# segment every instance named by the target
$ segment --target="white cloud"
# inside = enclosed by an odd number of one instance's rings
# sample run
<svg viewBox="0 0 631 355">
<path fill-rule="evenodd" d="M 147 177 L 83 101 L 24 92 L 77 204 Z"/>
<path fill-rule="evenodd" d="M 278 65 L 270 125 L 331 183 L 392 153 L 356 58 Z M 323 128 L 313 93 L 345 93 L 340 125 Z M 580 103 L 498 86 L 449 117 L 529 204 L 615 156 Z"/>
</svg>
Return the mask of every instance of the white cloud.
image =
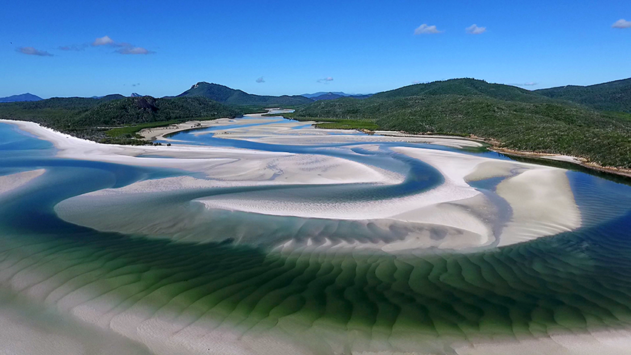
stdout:
<svg viewBox="0 0 631 355">
<path fill-rule="evenodd" d="M 622 29 L 631 28 L 631 21 L 628 21 L 624 19 L 621 19 L 617 21 L 611 26 L 614 28 Z"/>
<path fill-rule="evenodd" d="M 467 33 L 477 35 L 486 32 L 486 27 L 480 27 L 475 24 L 472 25 L 466 28 L 466 31 Z"/>
<path fill-rule="evenodd" d="M 260 77 L 256 79 L 256 83 L 265 83 L 264 77 Z"/>
<path fill-rule="evenodd" d="M 143 55 L 150 54 L 154 53 L 144 48 L 140 47 L 139 47 L 126 46 L 116 51 L 117 52 L 121 54 L 132 55 Z"/>
<path fill-rule="evenodd" d="M 114 41 L 107 35 L 100 38 L 96 38 L 94 42 L 93 41 L 92 46 L 98 46 L 109 45 L 113 45 L 114 43 Z"/>
<path fill-rule="evenodd" d="M 38 50 L 33 47 L 19 47 L 17 51 L 21 53 L 26 55 L 43 56 L 53 56 L 53 55 L 46 51 Z"/>
<path fill-rule="evenodd" d="M 324 83 L 330 82 L 334 80 L 332 77 L 328 77 L 324 78 L 317 80 L 317 82 L 321 83 L 325 82 Z"/>
<path fill-rule="evenodd" d="M 442 32 L 443 31 L 439 31 L 435 25 L 428 26 L 427 24 L 423 24 L 417 28 L 414 32 L 415 35 L 428 34 L 437 34 Z"/>
<path fill-rule="evenodd" d="M 129 43 L 125 42 L 116 42 L 108 36 L 103 36 L 105 37 L 97 38 L 92 44 L 92 46 L 109 46 L 119 48 L 121 48 L 115 51 L 120 54 L 129 55 L 143 55 L 156 53 L 141 47 L 137 47 Z"/>
</svg>

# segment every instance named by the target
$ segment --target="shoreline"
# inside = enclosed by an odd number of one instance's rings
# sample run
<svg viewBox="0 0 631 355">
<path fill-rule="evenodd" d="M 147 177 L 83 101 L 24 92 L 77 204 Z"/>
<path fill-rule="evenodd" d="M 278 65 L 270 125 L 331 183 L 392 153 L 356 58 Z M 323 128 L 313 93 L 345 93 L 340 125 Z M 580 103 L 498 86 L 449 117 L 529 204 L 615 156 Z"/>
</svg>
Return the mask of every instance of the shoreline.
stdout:
<svg viewBox="0 0 631 355">
<path fill-rule="evenodd" d="M 386 136 L 393 136 L 398 137 L 402 136 L 413 137 L 432 137 L 448 139 L 459 139 L 472 141 L 488 145 L 487 150 L 506 155 L 510 157 L 521 157 L 541 161 L 566 163 L 585 168 L 597 172 L 610 174 L 626 178 L 631 178 L 631 169 L 602 166 L 596 163 L 591 162 L 584 158 L 558 154 L 522 151 L 499 147 L 499 141 L 477 137 L 447 136 L 443 135 L 421 134 L 413 134 L 397 131 L 374 131 L 374 133 Z"/>
<path fill-rule="evenodd" d="M 557 154 L 523 151 L 513 150 L 505 148 L 495 147 L 486 149 L 509 156 L 521 157 L 530 159 L 556 162 L 567 163 L 602 173 L 607 173 L 626 178 L 631 178 L 631 169 L 618 168 L 614 167 L 606 167 L 587 160 L 585 158 L 569 156 Z"/>
<path fill-rule="evenodd" d="M 235 119 L 232 118 L 220 118 L 216 119 L 199 121 L 201 120 L 193 120 L 171 125 L 165 127 L 145 128 L 137 133 L 142 136 L 142 140 L 149 142 L 156 140 L 166 139 L 168 135 L 188 130 L 203 129 L 217 125 L 216 122 L 229 122 Z"/>
<path fill-rule="evenodd" d="M 591 172 L 595 172 L 614 175 L 626 179 L 631 179 L 631 169 L 604 166 L 581 157 L 576 157 L 567 155 L 517 150 L 499 147 L 500 142 L 490 138 L 443 135 L 437 134 L 414 134 L 401 131 L 387 131 L 377 130 L 370 133 L 390 137 L 410 137 L 427 138 L 427 137 L 444 139 L 463 140 L 485 144 L 487 150 L 513 157 L 532 159 L 536 161 L 565 163 L 586 169 Z M 220 118 L 211 120 L 193 120 L 165 127 L 159 127 L 141 130 L 138 134 L 142 136 L 144 141 L 150 143 L 156 140 L 169 140 L 166 136 L 180 132 L 207 128 L 233 122 L 236 118 Z M 264 118 L 265 113 L 243 115 L 252 118 Z M 29 122 L 39 124 L 31 121 L 13 120 L 1 120 L 7 123 L 19 124 L 19 122 Z M 93 141 L 82 139 L 69 134 L 58 132 L 63 135 L 90 142 L 97 143 Z M 358 131 L 370 134 L 364 130 L 356 129 L 335 129 L 340 130 Z M 305 124 L 312 122 L 315 124 L 319 122 L 315 121 L 306 121 Z M 322 130 L 331 130 L 324 128 L 318 128 Z M 128 146 L 126 145 L 114 145 L 117 146 Z"/>
</svg>

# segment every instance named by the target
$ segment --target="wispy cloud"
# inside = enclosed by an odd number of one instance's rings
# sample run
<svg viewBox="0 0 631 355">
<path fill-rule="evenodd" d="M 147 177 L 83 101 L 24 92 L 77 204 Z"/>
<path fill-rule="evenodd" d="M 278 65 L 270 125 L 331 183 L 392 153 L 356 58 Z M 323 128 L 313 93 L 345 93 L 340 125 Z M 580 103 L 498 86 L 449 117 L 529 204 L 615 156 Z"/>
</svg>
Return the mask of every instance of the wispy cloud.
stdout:
<svg viewBox="0 0 631 355">
<path fill-rule="evenodd" d="M 129 55 L 144 55 L 156 53 L 154 52 L 142 47 L 135 46 L 129 43 L 125 42 L 117 42 L 112 39 L 107 35 L 96 39 L 91 45 L 95 47 L 100 46 L 108 46 L 118 48 L 115 52 L 120 54 Z"/>
<path fill-rule="evenodd" d="M 465 29 L 467 33 L 477 35 L 486 32 L 486 27 L 480 27 L 475 24 L 473 24 Z"/>
<path fill-rule="evenodd" d="M 108 35 L 99 38 L 96 38 L 94 42 L 93 41 L 92 46 L 99 46 L 110 45 L 114 45 L 115 43 Z"/>
<path fill-rule="evenodd" d="M 432 25 L 423 24 L 414 30 L 414 35 L 431 34 L 436 34 L 444 32 L 439 30 L 438 30 L 436 26 Z"/>
<path fill-rule="evenodd" d="M 18 52 L 26 55 L 43 56 L 53 56 L 53 55 L 46 51 L 38 50 L 33 47 L 21 47 L 17 49 Z"/>
<path fill-rule="evenodd" d="M 535 86 L 539 84 L 536 82 L 526 82 L 524 83 L 518 83 L 510 84 L 514 86 L 526 87 L 531 86 Z"/>
<path fill-rule="evenodd" d="M 120 54 L 131 55 L 145 55 L 155 53 L 142 47 L 125 46 L 122 48 L 117 50 L 116 52 Z"/>
<path fill-rule="evenodd" d="M 621 19 L 617 21 L 612 25 L 612 28 L 622 29 L 631 28 L 631 21 L 628 21 L 624 19 Z"/>
<path fill-rule="evenodd" d="M 260 77 L 256 79 L 256 83 L 265 83 L 264 77 Z"/>
<path fill-rule="evenodd" d="M 327 78 L 318 79 L 317 82 L 321 83 L 325 83 L 332 82 L 334 79 L 331 77 L 325 77 Z"/>
<path fill-rule="evenodd" d="M 62 46 L 58 49 L 65 51 L 82 51 L 89 46 L 86 44 L 76 45 L 74 44 L 72 45 Z"/>
</svg>

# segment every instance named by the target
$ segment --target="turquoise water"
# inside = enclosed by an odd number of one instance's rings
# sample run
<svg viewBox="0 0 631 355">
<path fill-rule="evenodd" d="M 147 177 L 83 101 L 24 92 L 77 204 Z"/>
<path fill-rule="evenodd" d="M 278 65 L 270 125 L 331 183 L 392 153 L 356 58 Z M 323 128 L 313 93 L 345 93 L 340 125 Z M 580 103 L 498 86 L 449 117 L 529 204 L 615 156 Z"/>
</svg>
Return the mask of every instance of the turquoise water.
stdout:
<svg viewBox="0 0 631 355">
<path fill-rule="evenodd" d="M 55 158 L 52 145 L 19 132 L 8 125 L 0 124 L 0 174 L 44 168 L 46 173 L 22 187 L 0 197 L 0 288 L 65 312 L 86 306 L 98 313 L 98 319 L 111 320 L 119 315 L 137 312 L 142 320 L 157 318 L 170 323 L 181 333 L 193 325 L 208 324 L 208 333 L 227 327 L 241 336 L 278 337 L 310 352 L 327 354 L 336 349 L 412 351 L 422 344 L 425 352 L 450 354 L 453 342 L 480 339 L 518 339 L 542 337 L 559 332 L 576 334 L 588 330 L 625 328 L 631 323 L 631 186 L 576 171 L 567 174 L 583 219 L 583 226 L 577 230 L 516 245 L 470 253 L 431 253 L 424 255 L 391 255 L 375 251 L 367 253 L 308 253 L 299 248 L 288 254 L 273 253 L 265 240 L 299 239 L 316 231 L 341 239 L 362 236 L 396 237 L 396 230 L 377 231 L 349 222 L 267 216 L 227 211 L 213 220 L 212 226 L 197 233 L 215 233 L 217 242 L 199 244 L 98 231 L 59 220 L 52 207 L 67 198 L 106 188 L 121 187 L 135 182 L 185 174 L 180 171 Z M 222 139 L 226 144 L 257 149 L 338 156 L 404 173 L 407 179 L 400 185 L 384 187 L 361 184 L 354 186 L 306 186 L 222 189 L 168 194 L 152 200 L 130 201 L 128 208 L 149 213 L 194 213 L 187 201 L 201 196 L 271 189 L 315 200 L 367 200 L 396 195 L 403 196 L 437 186 L 443 178 L 430 166 L 391 152 L 388 144 L 378 151 L 356 150 L 354 155 L 329 145 L 314 147 L 264 145 Z M 246 237 L 260 239 L 260 245 L 236 243 L 235 232 L 241 228 L 258 232 Z M 499 180 L 488 179 L 473 186 L 483 191 L 493 192 Z M 494 157 L 496 153 L 468 153 Z M 211 137 L 202 144 L 214 144 Z"/>
</svg>

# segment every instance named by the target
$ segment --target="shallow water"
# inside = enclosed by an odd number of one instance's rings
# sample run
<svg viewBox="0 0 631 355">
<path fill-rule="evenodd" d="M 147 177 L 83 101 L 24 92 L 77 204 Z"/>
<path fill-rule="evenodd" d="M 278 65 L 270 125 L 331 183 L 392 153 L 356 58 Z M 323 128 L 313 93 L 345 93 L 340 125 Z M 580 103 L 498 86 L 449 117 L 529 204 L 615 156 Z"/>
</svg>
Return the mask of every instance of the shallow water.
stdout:
<svg viewBox="0 0 631 355">
<path fill-rule="evenodd" d="M 470 341 L 513 341 L 546 337 L 551 334 L 627 328 L 631 318 L 631 187 L 574 170 L 567 173 L 584 224 L 578 230 L 511 246 L 464 253 L 389 254 L 376 251 L 333 253 L 298 247 L 286 253 L 270 252 L 276 241 L 310 235 L 315 231 L 342 240 L 372 235 L 396 238 L 396 229 L 382 230 L 352 222 L 270 216 L 228 211 L 216 215 L 201 233 L 216 234 L 216 242 L 196 243 L 103 232 L 59 220 L 53 206 L 66 199 L 100 189 L 122 187 L 138 181 L 186 174 L 180 171 L 54 158 L 52 145 L 19 132 L 8 125 L 0 124 L 0 174 L 44 168 L 47 172 L 26 185 L 0 197 L 0 287 L 4 291 L 141 341 L 159 342 L 166 339 L 176 344 L 187 344 L 193 339 L 207 345 L 218 341 L 212 334 L 224 334 L 223 341 L 237 341 L 272 349 L 268 338 L 308 353 L 349 353 L 353 351 L 418 351 L 420 345 L 427 353 L 452 354 L 455 348 Z M 379 151 L 335 149 L 343 145 L 283 146 L 214 138 L 204 135 L 200 144 L 222 144 L 244 148 L 337 156 L 405 174 L 405 182 L 392 186 L 311 186 L 234 188 L 231 192 L 210 190 L 163 195 L 158 199 L 129 201 L 129 208 L 154 213 L 157 219 L 195 214 L 195 207 L 185 203 L 199 196 L 217 193 L 253 193 L 267 189 L 314 200 L 359 200 L 414 193 L 440 184 L 442 177 L 431 166 L 389 151 L 390 146 L 420 146 L 406 143 L 383 144 Z M 491 195 L 501 179 L 488 179 L 471 185 Z M 237 243 L 242 238 L 257 239 L 259 243 Z M 496 153 L 469 153 L 493 157 Z"/>
</svg>

